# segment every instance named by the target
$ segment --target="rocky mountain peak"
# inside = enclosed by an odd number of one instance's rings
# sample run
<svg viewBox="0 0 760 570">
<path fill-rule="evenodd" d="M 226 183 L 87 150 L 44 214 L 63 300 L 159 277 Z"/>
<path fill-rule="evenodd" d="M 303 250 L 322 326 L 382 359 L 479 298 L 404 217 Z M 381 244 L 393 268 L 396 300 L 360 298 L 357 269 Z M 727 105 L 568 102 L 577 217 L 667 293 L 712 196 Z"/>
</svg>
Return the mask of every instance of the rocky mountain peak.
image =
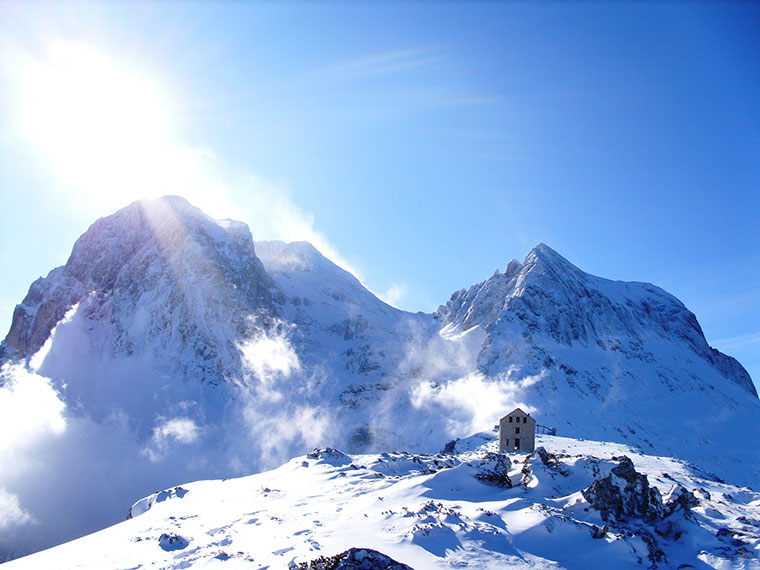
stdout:
<svg viewBox="0 0 760 570">
<path fill-rule="evenodd" d="M 282 241 L 272 240 L 270 241 L 256 241 L 257 254 L 264 264 L 271 269 L 276 269 L 296 271 L 312 271 L 321 264 L 331 264 L 313 245 L 306 241 L 302 241 L 287 243 Z"/>
<path fill-rule="evenodd" d="M 179 196 L 169 196 L 153 200 L 141 200 L 97 221 L 78 239 L 66 264 L 33 283 L 27 296 L 15 310 L 11 329 L 0 351 L 0 357 L 26 358 L 38 351 L 56 325 L 75 307 L 93 321 L 107 320 L 114 326 L 109 335 L 113 352 L 131 354 L 137 346 L 157 337 L 176 337 L 181 331 L 184 342 L 202 331 L 204 353 L 215 353 L 217 344 L 226 344 L 222 337 L 214 341 L 210 320 L 223 318 L 240 332 L 249 327 L 243 323 L 250 315 L 265 316 L 273 313 L 270 290 L 274 285 L 256 255 L 250 231 L 244 223 L 225 220 L 214 220 Z"/>
</svg>

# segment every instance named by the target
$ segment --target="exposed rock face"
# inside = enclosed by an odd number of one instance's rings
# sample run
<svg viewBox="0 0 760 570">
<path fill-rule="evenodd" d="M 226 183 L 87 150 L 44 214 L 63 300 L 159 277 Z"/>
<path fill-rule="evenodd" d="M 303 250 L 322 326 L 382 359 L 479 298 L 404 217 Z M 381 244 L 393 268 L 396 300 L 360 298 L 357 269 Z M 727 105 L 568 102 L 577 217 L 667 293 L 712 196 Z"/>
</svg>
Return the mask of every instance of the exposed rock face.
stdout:
<svg viewBox="0 0 760 570">
<path fill-rule="evenodd" d="M 85 296 L 87 291 L 85 285 L 78 280 L 66 274 L 64 266 L 51 271 L 47 278 L 39 278 L 32 284 L 24 301 L 15 307 L 10 331 L 0 347 L 0 358 L 9 356 L 22 358 L 34 354 L 43 344 L 56 324 L 63 319 L 69 309 Z"/>
<path fill-rule="evenodd" d="M 685 488 L 676 482 L 666 496 L 664 505 L 665 517 L 678 513 L 688 513 L 694 507 L 699 506 L 699 501 L 693 493 Z"/>
<path fill-rule="evenodd" d="M 350 464 L 352 460 L 350 456 L 339 450 L 332 448 L 326 448 L 322 449 L 315 449 L 306 456 L 309 458 L 318 460 L 318 463 L 324 463 L 335 466 L 340 466 Z"/>
<path fill-rule="evenodd" d="M 596 509 L 600 511 L 602 517 L 605 521 L 612 520 L 623 521 L 632 518 L 648 522 L 656 522 L 677 513 L 686 514 L 700 503 L 694 494 L 679 484 L 674 484 L 666 497 L 664 502 L 657 488 L 650 487 L 647 476 L 636 471 L 631 460 L 627 456 L 613 457 L 620 464 L 613 468 L 610 474 L 603 478 L 595 480 L 588 488 L 582 491 L 584 498 Z"/>
<path fill-rule="evenodd" d="M 512 488 L 513 486 L 509 473 L 512 468 L 512 463 L 509 455 L 501 453 L 492 453 L 488 452 L 483 459 L 477 462 L 476 467 L 477 471 L 475 477 L 480 481 L 500 487 L 507 488 Z"/>
<path fill-rule="evenodd" d="M 410 566 L 400 563 L 385 555 L 375 550 L 367 549 L 352 548 L 342 553 L 331 557 L 320 557 L 308 563 L 301 563 L 294 567 L 298 570 L 413 570 Z"/>
<path fill-rule="evenodd" d="M 545 244 L 540 244 L 527 255 L 523 264 L 512 260 L 504 273 L 497 272 L 488 280 L 453 294 L 447 304 L 439 308 L 437 314 L 444 324 L 457 325 L 466 331 L 478 324 L 487 330 L 487 339 L 479 358 L 479 368 L 488 373 L 501 368 L 505 359 L 522 351 L 518 338 L 531 342 L 534 337 L 545 337 L 560 345 L 594 347 L 621 352 L 632 358 L 651 360 L 654 356 L 647 351 L 647 336 L 653 333 L 670 341 L 677 339 L 690 347 L 693 353 L 720 370 L 722 374 L 756 396 L 755 388 L 747 372 L 735 360 L 709 347 L 695 316 L 679 300 L 656 286 L 646 283 L 609 281 L 583 272 Z"/>
<path fill-rule="evenodd" d="M 664 517 L 664 509 L 660 493 L 656 488 L 650 487 L 647 476 L 639 473 L 635 469 L 631 460 L 625 456 L 612 458 L 619 461 L 619 465 L 613 468 L 610 474 L 603 478 L 595 480 L 590 487 L 582 491 L 584 498 L 596 509 L 600 511 L 603 520 L 607 521 L 611 519 L 622 521 L 630 518 L 634 518 L 649 522 L 656 522 Z"/>
<path fill-rule="evenodd" d="M 92 351 L 115 356 L 131 356 L 174 345 L 183 357 L 182 369 L 202 381 L 217 384 L 239 361 L 238 351 L 229 342 L 231 337 L 245 338 L 270 323 L 274 311 L 270 290 L 274 285 L 255 253 L 251 235 L 246 225 L 240 222 L 214 221 L 180 197 L 167 197 L 156 200 L 136 202 L 112 215 L 97 221 L 78 240 L 66 265 L 35 281 L 23 302 L 15 310 L 11 329 L 0 350 L 0 358 L 26 359 L 37 352 L 66 314 L 74 311 L 85 321 Z"/>
</svg>

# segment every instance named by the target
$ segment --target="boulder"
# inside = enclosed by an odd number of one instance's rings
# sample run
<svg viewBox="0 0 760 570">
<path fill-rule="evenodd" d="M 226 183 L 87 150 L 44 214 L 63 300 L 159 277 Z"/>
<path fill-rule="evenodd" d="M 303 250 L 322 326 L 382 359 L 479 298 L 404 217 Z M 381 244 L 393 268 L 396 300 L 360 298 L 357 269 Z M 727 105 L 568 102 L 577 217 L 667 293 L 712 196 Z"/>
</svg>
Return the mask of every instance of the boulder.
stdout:
<svg viewBox="0 0 760 570">
<path fill-rule="evenodd" d="M 582 491 L 584 498 L 596 509 L 600 511 L 603 520 L 607 521 L 611 518 L 620 521 L 630 518 L 634 518 L 649 522 L 661 520 L 665 516 L 665 511 L 660 493 L 656 488 L 650 487 L 647 476 L 636 471 L 631 460 L 625 456 L 612 458 L 619 462 L 606 477 L 596 480 L 587 488 Z"/>
<path fill-rule="evenodd" d="M 323 556 L 309 562 L 301 563 L 295 566 L 293 570 L 413 570 L 410 566 L 396 561 L 386 555 L 375 550 L 369 549 L 352 548 L 342 553 L 331 557 Z"/>
</svg>

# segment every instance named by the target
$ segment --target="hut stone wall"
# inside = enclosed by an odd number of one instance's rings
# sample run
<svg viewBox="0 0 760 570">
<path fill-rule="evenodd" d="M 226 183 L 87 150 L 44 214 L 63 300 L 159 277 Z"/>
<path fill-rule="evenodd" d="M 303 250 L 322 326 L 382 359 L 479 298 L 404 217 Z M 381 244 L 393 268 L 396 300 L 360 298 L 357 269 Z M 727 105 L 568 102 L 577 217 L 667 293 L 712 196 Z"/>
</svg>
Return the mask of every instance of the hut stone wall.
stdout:
<svg viewBox="0 0 760 570">
<path fill-rule="evenodd" d="M 535 430 L 536 422 L 530 415 L 517 408 L 509 414 L 503 417 L 499 422 L 499 452 L 519 451 L 524 452 L 533 452 L 535 449 Z"/>
</svg>

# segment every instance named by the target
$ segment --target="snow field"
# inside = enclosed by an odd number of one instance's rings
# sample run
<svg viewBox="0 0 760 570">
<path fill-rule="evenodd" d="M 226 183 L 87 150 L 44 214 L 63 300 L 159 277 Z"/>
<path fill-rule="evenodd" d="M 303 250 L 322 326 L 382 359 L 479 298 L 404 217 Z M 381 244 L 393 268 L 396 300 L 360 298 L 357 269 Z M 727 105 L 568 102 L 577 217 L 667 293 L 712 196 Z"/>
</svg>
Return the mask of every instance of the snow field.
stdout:
<svg viewBox="0 0 760 570">
<path fill-rule="evenodd" d="M 546 466 L 536 454 L 495 455 L 493 435 L 488 442 L 472 451 L 434 455 L 412 455 L 400 452 L 351 456 L 329 449 L 293 459 L 276 470 L 240 478 L 186 484 L 153 497 L 147 512 L 92 535 L 3 565 L 9 570 L 46 567 L 95 569 L 280 568 L 356 547 L 376 549 L 418 570 L 429 568 L 641 568 L 650 566 L 645 532 L 652 532 L 665 557 L 658 567 L 760 568 L 759 493 L 707 479 L 684 461 L 645 455 L 623 445 L 538 435 L 538 444 L 557 457 L 557 462 Z M 652 528 L 642 530 L 642 520 L 606 521 L 584 500 L 581 491 L 617 464 L 611 457 L 625 454 L 664 496 L 676 482 L 695 494 L 700 504 L 675 522 L 684 532 L 676 539 L 659 537 Z M 500 462 L 504 456 L 512 462 L 508 474 L 514 488 L 496 486 L 477 478 Z M 479 433 L 475 441 L 490 439 Z"/>
</svg>

